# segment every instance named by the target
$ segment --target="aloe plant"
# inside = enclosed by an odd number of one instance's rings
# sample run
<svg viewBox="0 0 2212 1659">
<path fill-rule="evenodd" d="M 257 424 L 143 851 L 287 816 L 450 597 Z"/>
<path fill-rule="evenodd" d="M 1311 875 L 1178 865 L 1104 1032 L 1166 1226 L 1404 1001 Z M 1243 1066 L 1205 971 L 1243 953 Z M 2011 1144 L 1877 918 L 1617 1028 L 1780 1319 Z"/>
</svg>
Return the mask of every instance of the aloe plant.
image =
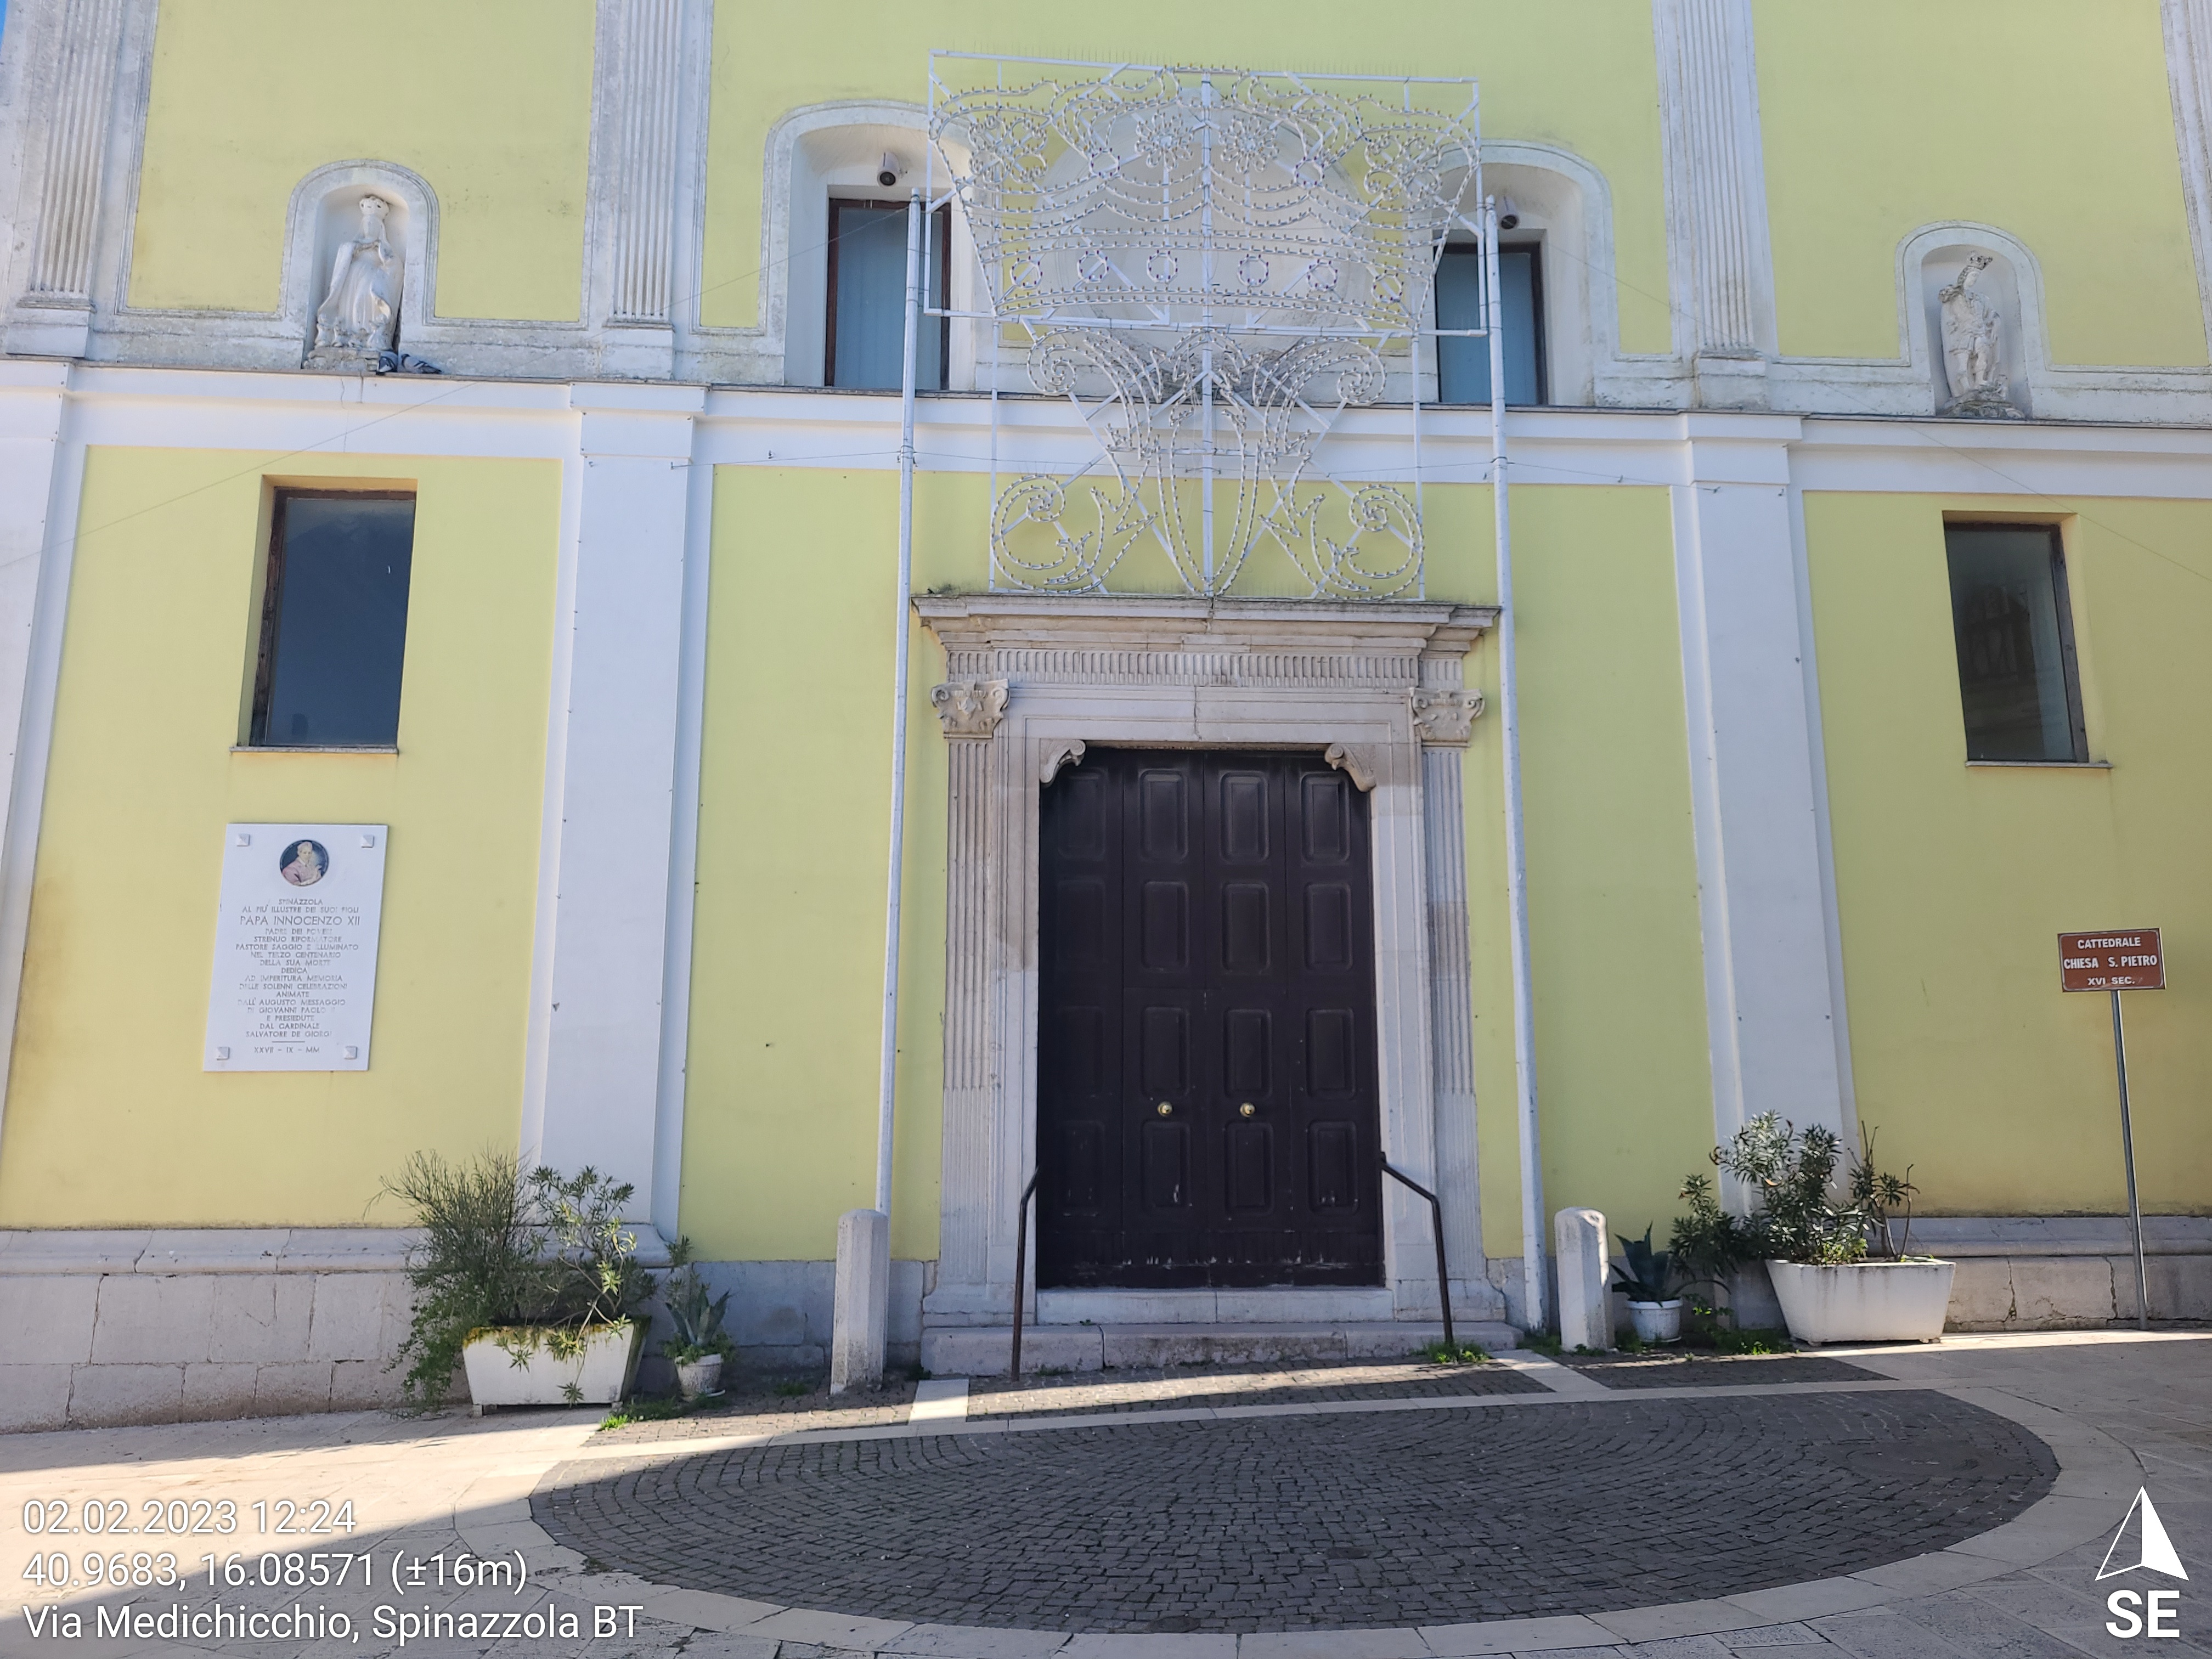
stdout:
<svg viewBox="0 0 2212 1659">
<path fill-rule="evenodd" d="M 1651 1243 L 1652 1226 L 1649 1225 L 1641 1240 L 1618 1235 L 1624 1248 L 1626 1266 L 1615 1265 L 1613 1288 L 1626 1291 L 1632 1303 L 1662 1303 L 1670 1298 L 1676 1274 L 1673 1256 L 1668 1251 L 1655 1250 Z"/>
<path fill-rule="evenodd" d="M 709 1300 L 708 1287 L 690 1259 L 689 1238 L 679 1240 L 671 1255 L 677 1266 L 663 1284 L 663 1296 L 673 1333 L 662 1345 L 664 1355 L 682 1364 L 717 1353 L 728 1359 L 734 1346 L 723 1324 L 730 1291 Z"/>
</svg>

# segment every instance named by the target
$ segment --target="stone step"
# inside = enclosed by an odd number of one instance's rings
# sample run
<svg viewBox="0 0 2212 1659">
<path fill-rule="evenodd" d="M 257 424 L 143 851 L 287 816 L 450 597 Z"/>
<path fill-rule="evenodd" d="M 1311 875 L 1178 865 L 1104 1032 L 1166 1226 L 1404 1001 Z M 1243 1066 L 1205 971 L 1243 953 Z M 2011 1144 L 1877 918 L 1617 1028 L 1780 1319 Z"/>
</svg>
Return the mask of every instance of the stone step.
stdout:
<svg viewBox="0 0 2212 1659">
<path fill-rule="evenodd" d="M 1441 1322 L 1348 1322 L 1331 1323 L 1149 1324 L 1025 1325 L 1022 1353 L 1024 1371 L 1156 1368 L 1171 1364 L 1277 1363 L 1406 1358 L 1443 1340 Z M 921 1333 L 921 1366 L 933 1376 L 998 1376 L 1010 1370 L 1011 1327 L 933 1327 Z M 1517 1346 L 1517 1332 L 1502 1322 L 1454 1322 L 1459 1343 L 1496 1352 Z"/>
</svg>

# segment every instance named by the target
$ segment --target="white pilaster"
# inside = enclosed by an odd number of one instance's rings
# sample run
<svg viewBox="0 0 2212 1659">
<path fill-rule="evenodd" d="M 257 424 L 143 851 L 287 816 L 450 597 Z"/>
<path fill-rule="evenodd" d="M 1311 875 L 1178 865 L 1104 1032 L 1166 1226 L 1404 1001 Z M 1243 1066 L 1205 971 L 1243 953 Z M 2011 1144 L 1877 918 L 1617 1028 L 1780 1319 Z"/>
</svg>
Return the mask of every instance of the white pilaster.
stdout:
<svg viewBox="0 0 2212 1659">
<path fill-rule="evenodd" d="M 2209 341 L 2212 339 L 2212 0 L 2161 0 L 2161 16 L 2180 168 L 2202 307 Z"/>
<path fill-rule="evenodd" d="M 15 89 L 27 142 L 20 161 L 24 171 L 17 211 L 20 293 L 8 332 L 8 349 L 15 354 L 74 357 L 85 356 L 97 293 L 106 165 L 124 27 L 129 9 L 124 0 L 68 0 L 24 19 L 22 51 L 30 65 Z"/>
<path fill-rule="evenodd" d="M 670 315 L 676 146 L 677 88 L 680 18 L 678 0 L 629 0 L 623 58 L 624 96 L 616 204 L 614 288 L 611 319 L 623 323 L 665 324 Z"/>
<path fill-rule="evenodd" d="M 8 747 L 0 775 L 0 822 L 5 824 L 4 844 L 0 844 L 0 1114 L 3 1114 L 22 970 L 37 843 L 82 471 L 82 445 L 64 443 L 70 368 L 63 363 L 0 362 L 0 738 Z"/>
<path fill-rule="evenodd" d="M 665 980 L 689 970 L 669 956 L 671 854 L 679 838 L 675 804 L 682 716 L 690 482 L 695 420 L 705 404 L 702 387 L 581 385 L 570 392 L 578 419 L 573 579 L 556 612 L 555 696 L 533 1006 L 533 1055 L 524 1111 L 523 1152 L 570 1170 L 585 1164 L 637 1186 L 641 1215 L 659 1187 L 670 1186 L 672 1164 L 656 1157 L 656 1139 L 681 1127 L 660 1110 Z M 672 1227 L 655 1203 L 653 1218 Z"/>
<path fill-rule="evenodd" d="M 706 661 L 711 558 L 714 467 L 695 453 L 685 471 L 688 511 L 684 580 L 682 653 L 678 664 L 679 693 L 663 976 L 660 1052 L 651 1215 L 669 1239 L 678 1237 L 684 1122 L 688 1076 L 691 965 L 696 907 L 700 784 L 702 762 Z"/>
<path fill-rule="evenodd" d="M 1456 1306 L 1468 1307 L 1477 1285 L 1488 1290 L 1481 1232 L 1468 903 L 1462 770 L 1465 750 L 1484 703 L 1480 695 L 1461 688 L 1461 659 L 1441 655 L 1424 658 L 1420 671 L 1424 686 L 1412 695 L 1415 732 L 1421 744 L 1421 793 L 1437 1191 L 1443 1202 L 1447 1255 Z"/>
<path fill-rule="evenodd" d="M 940 1277 L 951 1284 L 987 1284 L 994 1150 L 990 1139 L 994 1029 L 989 942 L 995 935 L 994 881 L 998 838 L 993 817 L 994 764 L 1003 761 L 1001 746 L 992 742 L 1006 706 L 1004 682 L 994 682 L 999 696 L 976 700 L 988 718 L 948 719 L 945 702 L 939 703 L 948 751 L 948 827 L 945 981 L 943 1024 L 945 1103 L 941 1170 Z M 1040 760 L 1040 786 L 1060 769 L 1060 753 Z"/>
<path fill-rule="evenodd" d="M 1765 362 L 1776 351 L 1771 258 L 1766 221 L 1750 0 L 1652 0 L 1661 90 L 1670 266 L 1678 349 L 1691 356 L 1698 404 L 1719 407 L 1765 407 Z"/>
<path fill-rule="evenodd" d="M 711 26 L 696 0 L 600 0 L 593 108 L 591 199 L 592 289 L 589 315 L 602 374 L 662 379 L 674 372 L 680 276 L 693 239 L 678 233 L 689 221 L 693 179 L 683 159 L 704 142 L 692 94 Z"/>
<path fill-rule="evenodd" d="M 1808 696 L 1788 453 L 1802 424 L 1795 417 L 1690 413 L 1679 416 L 1687 479 L 1673 489 L 1677 576 L 1717 1139 L 1764 1110 L 1850 1133 L 1836 1045 L 1840 988 L 1832 975 L 1831 913 L 1826 900 L 1820 817 L 1825 799 L 1814 776 L 1814 710 Z"/>
</svg>

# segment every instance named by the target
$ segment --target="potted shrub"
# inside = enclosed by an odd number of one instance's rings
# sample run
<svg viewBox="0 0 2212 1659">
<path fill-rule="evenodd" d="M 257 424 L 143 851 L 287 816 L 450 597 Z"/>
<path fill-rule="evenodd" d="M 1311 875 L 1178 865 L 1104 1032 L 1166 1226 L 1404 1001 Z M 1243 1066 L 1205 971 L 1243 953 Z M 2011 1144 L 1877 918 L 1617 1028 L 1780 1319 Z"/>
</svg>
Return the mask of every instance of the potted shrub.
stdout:
<svg viewBox="0 0 2212 1659">
<path fill-rule="evenodd" d="M 722 1323 L 731 1293 L 708 1300 L 708 1288 L 690 1259 L 690 1240 L 681 1238 L 671 1254 L 675 1269 L 663 1283 L 663 1297 L 673 1332 L 662 1346 L 662 1354 L 675 1363 L 679 1395 L 689 1401 L 720 1395 L 721 1372 L 735 1347 Z"/>
<path fill-rule="evenodd" d="M 1618 1235 L 1624 1248 L 1625 1265 L 1615 1265 L 1612 1288 L 1626 1292 L 1631 1323 L 1638 1339 L 1647 1344 L 1673 1344 L 1680 1339 L 1682 1299 L 1672 1294 L 1676 1273 L 1671 1252 L 1653 1250 L 1651 1241 L 1652 1227 L 1649 1225 L 1641 1241 Z"/>
<path fill-rule="evenodd" d="M 457 1364 L 465 1375 L 477 1410 L 501 1405 L 613 1403 L 629 1390 L 646 1327 L 637 1312 L 652 1291 L 651 1276 L 636 1259 L 637 1237 L 618 1219 L 634 1189 L 585 1170 L 570 1178 L 543 1166 L 525 1176 L 512 1155 L 488 1151 L 469 1164 L 449 1164 L 434 1153 L 417 1153 L 386 1190 L 410 1205 L 422 1237 L 410 1255 L 408 1274 L 415 1293 L 411 1327 L 395 1364 L 408 1362 L 405 1386 L 410 1401 L 427 1408 L 445 1403 Z"/>
<path fill-rule="evenodd" d="M 1726 1146 L 1715 1148 L 1711 1160 L 1753 1193 L 1757 1207 L 1746 1218 L 1723 1215 L 1705 1176 L 1692 1176 L 1684 1189 L 1694 1209 L 1689 1222 L 1702 1267 L 1712 1272 L 1763 1258 L 1791 1335 L 1801 1342 L 1937 1340 L 1942 1334 L 1955 1264 L 1910 1254 L 1911 1200 L 1916 1189 L 1909 1179 L 1881 1171 L 1874 1162 L 1874 1137 L 1866 1134 L 1840 1194 L 1835 1194 L 1843 1146 L 1835 1135 L 1818 1127 L 1801 1132 L 1771 1112 L 1747 1122 Z M 1892 1211 L 1903 1211 L 1903 1237 L 1894 1233 Z"/>
</svg>

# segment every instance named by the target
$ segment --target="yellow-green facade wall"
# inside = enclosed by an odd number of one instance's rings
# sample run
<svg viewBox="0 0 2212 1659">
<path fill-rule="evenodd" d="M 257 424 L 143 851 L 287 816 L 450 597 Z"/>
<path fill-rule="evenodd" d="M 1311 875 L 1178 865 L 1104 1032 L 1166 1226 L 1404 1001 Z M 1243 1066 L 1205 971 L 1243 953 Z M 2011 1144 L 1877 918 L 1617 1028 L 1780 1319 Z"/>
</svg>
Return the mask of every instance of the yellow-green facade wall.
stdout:
<svg viewBox="0 0 2212 1659">
<path fill-rule="evenodd" d="M 2169 93 L 2159 0 L 1975 0 L 1940 6 L 1913 0 L 1855 0 L 1846 5 L 1752 0 L 1780 351 L 1802 357 L 1902 356 L 1895 260 L 1901 242 L 1921 227 L 1954 221 L 1991 225 L 2024 242 L 2041 270 L 2051 361 L 2067 365 L 2203 365 L 2208 359 Z"/>
<path fill-rule="evenodd" d="M 1754 0 L 1754 34 L 1780 350 L 1797 356 L 1894 358 L 1901 351 L 1894 263 L 1901 240 L 1922 226 L 1954 221 L 1991 224 L 2023 241 L 2040 269 L 2053 361 L 2126 367 L 2206 363 L 2156 0 L 1929 6 L 1886 0 L 1840 8 Z M 357 51 L 358 13 L 331 0 L 167 0 L 159 15 L 130 274 L 130 301 L 139 307 L 275 311 L 289 192 L 314 167 L 363 158 L 398 161 L 425 177 L 441 204 L 439 315 L 563 321 L 580 315 L 595 11 L 586 0 L 490 0 L 458 9 L 426 0 L 394 0 L 379 15 L 389 36 L 439 40 L 364 96 L 333 86 L 331 68 Z M 1334 72 L 1475 76 L 1482 80 L 1484 135 L 1567 151 L 1603 174 L 1611 197 L 1613 282 L 1623 351 L 1664 354 L 1675 337 L 1667 261 L 1658 79 L 1649 8 L 1624 0 L 1562 0 L 1543 6 L 1422 0 L 1377 14 L 1235 3 L 1196 9 L 1148 0 L 1085 21 L 994 0 L 953 23 L 880 0 L 837 12 L 725 4 L 715 10 L 698 316 L 710 328 L 758 325 L 768 138 L 786 115 L 817 105 L 922 105 L 932 47 L 1102 60 L 1245 63 L 1261 38 L 1272 64 Z M 2128 300 L 2115 304 L 2109 285 L 2124 267 Z"/>
<path fill-rule="evenodd" d="M 436 197 L 439 226 L 436 315 L 574 322 L 580 318 L 595 9 L 590 0 L 397 0 L 377 9 L 368 37 L 362 9 L 334 0 L 167 0 L 159 11 L 130 270 L 130 301 L 134 307 L 265 313 L 277 310 L 288 204 L 296 185 L 318 167 L 354 160 L 394 161 L 422 175 Z M 390 48 L 405 41 L 435 44 L 393 56 Z"/>
<path fill-rule="evenodd" d="M 2212 662 L 2200 643 L 2212 591 L 2212 504 L 1841 493 L 1808 495 L 1806 516 L 1836 872 L 1858 1115 L 1879 1136 L 1883 1164 L 1913 1169 L 1924 1212 L 1954 1214 L 2113 1213 L 2125 1209 L 2108 997 L 2059 990 L 2058 932 L 2148 926 L 2165 929 L 2170 989 L 2126 995 L 2130 1071 L 2142 1205 L 2150 1212 L 2212 1213 L 2212 880 L 2207 880 L 2203 835 L 2212 808 L 2203 710 L 2212 704 Z M 1965 519 L 2008 512 L 2062 523 L 2090 753 L 2110 769 L 1968 766 L 1956 668 L 1943 531 L 1946 512 Z"/>
<path fill-rule="evenodd" d="M 0 1226 L 398 1225 L 405 1217 L 371 1208 L 380 1182 L 420 1147 L 459 1154 L 518 1143 L 536 898 L 560 502 L 559 468 L 547 462 L 411 458 L 359 460 L 189 450 L 93 449 L 87 461 L 0 1157 Z M 384 823 L 389 834 L 371 1066 L 364 1072 L 211 1074 L 200 1069 L 227 823 Z M 277 483 L 412 488 L 418 497 L 397 753 L 239 753 L 241 698 L 253 675 L 270 492 Z"/>
<path fill-rule="evenodd" d="M 441 459 L 313 463 L 231 452 L 98 449 L 88 461 L 0 1166 L 0 1225 L 354 1224 L 408 1151 L 513 1144 L 520 1130 L 562 489 L 556 462 Z M 2191 730 L 2210 507 L 2135 501 L 2007 503 L 2065 519 L 2092 744 L 2109 772 L 1966 768 L 1942 574 L 1942 517 L 1976 498 L 1831 494 L 1808 499 L 1806 520 L 1857 1109 L 1938 1212 L 2112 1212 L 2120 1201 L 2100 1003 L 2057 994 L 2047 936 L 2063 927 L 2157 923 L 2170 929 L 2175 988 L 2130 1004 L 2148 1208 L 2212 1209 L 2211 1021 L 2189 982 L 2208 896 L 2193 846 L 2212 786 Z M 896 478 L 890 472 L 743 467 L 716 471 L 682 1221 L 711 1257 L 823 1259 L 840 1212 L 872 1198 Z M 1954 219 L 1996 224 L 2035 254 L 2057 362 L 2148 366 L 2206 362 L 2155 3 L 1821 7 L 1753 0 L 1780 349 L 1811 357 L 1896 354 L 1895 249 L 1919 225 Z M 1671 1217 L 1674 1187 L 1711 1141 L 1712 1113 L 1668 493 L 1595 484 L 1516 488 L 1530 883 L 1547 1206 L 1593 1203 L 1628 1231 Z M 441 204 L 440 314 L 573 321 L 580 316 L 595 15 L 586 0 L 392 1 L 379 28 L 442 43 L 361 97 L 332 90 L 359 15 L 325 0 L 168 0 L 160 9 L 129 283 L 134 306 L 253 312 L 275 309 L 289 192 L 315 166 L 374 157 L 420 171 Z M 1262 21 L 1271 58 L 1292 68 L 1482 76 L 1485 133 L 1572 152 L 1607 179 L 1624 350 L 1663 352 L 1671 340 L 1657 79 L 1649 7 L 1620 0 L 1406 6 L 1379 14 L 1139 3 L 1080 24 L 992 0 L 948 32 L 912 9 L 716 10 L 700 315 L 709 326 L 757 325 L 766 142 L 793 109 L 831 102 L 920 102 L 929 47 L 1099 58 L 1243 61 Z M 372 1072 L 210 1078 L 198 1069 L 223 823 L 258 819 L 386 821 L 393 826 Z M 411 480 L 422 495 L 398 757 L 233 754 L 270 481 Z M 942 657 L 914 629 L 896 1251 L 935 1254 L 945 852 L 945 749 L 923 696 Z M 1496 720 L 1484 720 L 1464 760 L 1486 1245 L 1502 1256 L 1521 1249 Z M 916 587 L 982 585 L 984 479 L 924 472 L 917 495 Z M 1429 485 L 1430 596 L 1480 601 L 1492 594 L 1487 492 Z M 2001 127 L 1956 87 L 1961 64 L 2039 116 Z M 1468 675 L 1494 692 L 1495 653 L 1483 645 Z"/>
<path fill-rule="evenodd" d="M 430 459 L 288 464 L 250 453 L 100 449 L 88 458 L 0 1170 L 0 1225 L 344 1224 L 371 1219 L 376 1183 L 414 1149 L 511 1145 L 519 1132 L 559 516 L 558 470 L 550 462 Z M 2173 942 L 2172 991 L 2135 997 L 2130 1013 L 2148 1208 L 2201 1212 L 2212 1189 L 2212 1139 L 2200 1121 L 2212 1053 L 2191 939 L 2212 930 L 2194 836 L 2212 801 L 2191 713 L 2212 690 L 2191 647 L 2212 506 L 2112 501 L 2074 504 L 2064 522 L 2092 751 L 2110 769 L 1969 768 L 1964 752 L 1942 544 L 1944 513 L 2047 510 L 2035 501 L 1832 492 L 1808 496 L 1806 518 L 1858 1113 L 1935 1213 L 2112 1212 L 2121 1204 L 2103 1002 L 2057 993 L 2052 934 L 2069 927 L 2162 925 Z M 824 1259 L 839 1212 L 872 1198 L 896 475 L 724 466 L 716 475 L 681 1223 L 713 1259 Z M 1547 1205 L 1593 1204 L 1628 1232 L 1671 1218 L 1675 1188 L 1711 1141 L 1711 1088 L 1668 495 L 1658 488 L 1524 485 L 1514 495 L 1530 890 Z M 371 1072 L 210 1077 L 198 1063 L 224 823 L 323 819 L 389 823 L 392 849 Z M 234 753 L 269 491 L 276 482 L 410 483 L 421 495 L 398 755 Z M 944 953 L 945 751 L 925 694 L 943 667 L 934 639 L 913 623 L 896 1250 L 935 1255 Z M 1486 1249 L 1517 1255 L 1520 1221 L 1497 722 L 1484 720 L 1464 759 Z M 916 587 L 966 588 L 983 580 L 984 478 L 925 473 L 917 495 Z M 1430 489 L 1430 595 L 1480 603 L 1492 593 L 1487 490 Z M 1468 670 L 1495 701 L 1495 653 L 1484 643 Z"/>
<path fill-rule="evenodd" d="M 874 1203 L 890 792 L 889 731 L 896 605 L 896 473 L 723 466 L 716 472 L 681 1215 L 702 1251 L 724 1259 L 826 1259 L 834 1255 L 838 1215 Z M 927 693 L 943 675 L 942 653 L 911 615 L 898 1087 L 892 1250 L 904 1259 L 937 1255 L 947 776 L 944 739 Z M 914 586 L 980 587 L 987 480 L 972 475 L 924 475 L 917 480 Z"/>
</svg>

